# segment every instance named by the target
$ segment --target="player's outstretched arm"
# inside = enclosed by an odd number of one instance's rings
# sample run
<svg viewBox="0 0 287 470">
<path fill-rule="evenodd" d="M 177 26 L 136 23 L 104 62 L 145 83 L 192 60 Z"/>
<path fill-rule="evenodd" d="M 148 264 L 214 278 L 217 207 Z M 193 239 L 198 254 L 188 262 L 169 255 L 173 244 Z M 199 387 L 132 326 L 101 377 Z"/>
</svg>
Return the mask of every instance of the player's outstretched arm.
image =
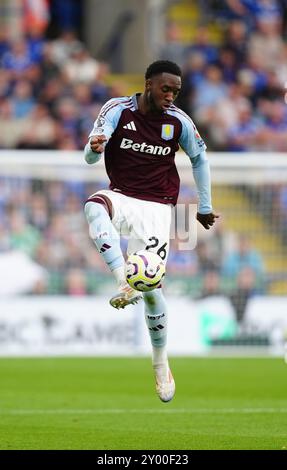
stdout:
<svg viewBox="0 0 287 470">
<path fill-rule="evenodd" d="M 210 227 L 214 225 L 216 218 L 219 218 L 219 215 L 212 212 L 208 214 L 200 214 L 198 211 L 196 217 L 196 219 L 202 224 L 204 228 L 208 230 Z"/>
<path fill-rule="evenodd" d="M 211 185 L 209 163 L 205 151 L 202 151 L 197 157 L 192 160 L 193 168 L 193 172 L 194 178 L 196 183 L 199 196 L 199 209 L 197 213 L 197 220 L 201 223 L 204 228 L 208 230 L 215 222 L 219 215 L 214 213 L 212 209 L 211 196 Z"/>
</svg>

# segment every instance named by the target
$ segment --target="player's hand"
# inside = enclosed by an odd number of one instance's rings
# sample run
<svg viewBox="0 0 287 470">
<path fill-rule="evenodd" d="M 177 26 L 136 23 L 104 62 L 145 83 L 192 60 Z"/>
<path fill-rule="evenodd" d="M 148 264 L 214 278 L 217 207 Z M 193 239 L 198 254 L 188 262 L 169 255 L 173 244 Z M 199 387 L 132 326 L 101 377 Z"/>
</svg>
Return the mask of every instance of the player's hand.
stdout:
<svg viewBox="0 0 287 470">
<path fill-rule="evenodd" d="M 105 135 L 101 135 L 99 136 L 92 136 L 90 140 L 90 146 L 93 152 L 98 153 L 103 153 L 104 149 L 104 145 L 103 145 L 107 140 L 106 136 Z"/>
<path fill-rule="evenodd" d="M 200 214 L 198 211 L 196 217 L 201 224 L 202 224 L 204 228 L 208 230 L 210 227 L 214 225 L 216 218 L 219 218 L 219 215 L 213 213 L 205 214 Z"/>
</svg>

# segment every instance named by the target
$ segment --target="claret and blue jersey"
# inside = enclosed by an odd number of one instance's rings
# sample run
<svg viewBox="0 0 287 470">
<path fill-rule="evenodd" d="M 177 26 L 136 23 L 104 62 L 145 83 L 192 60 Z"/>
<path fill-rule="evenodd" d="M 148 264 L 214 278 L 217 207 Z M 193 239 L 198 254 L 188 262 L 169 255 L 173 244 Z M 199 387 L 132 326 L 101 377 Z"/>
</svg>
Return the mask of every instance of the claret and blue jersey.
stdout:
<svg viewBox="0 0 287 470">
<path fill-rule="evenodd" d="M 139 111 L 137 101 L 137 94 L 130 97 L 122 97 L 109 100 L 102 108 L 89 137 L 101 135 L 105 135 L 108 140 L 105 147 L 105 161 L 106 169 L 110 182 L 110 189 L 120 192 L 128 196 L 168 204 L 176 204 L 179 190 L 179 178 L 175 163 L 175 154 L 180 146 L 190 158 L 194 167 L 197 160 L 200 167 L 199 155 L 204 155 L 201 159 L 205 160 L 205 145 L 191 119 L 180 109 L 173 105 L 165 112 L 161 114 L 149 113 L 143 114 Z M 89 163 L 93 163 L 99 159 L 99 155 L 95 153 L 91 155 L 88 143 L 86 149 L 86 159 Z M 210 210 L 209 200 L 206 200 L 204 209 L 206 213 Z"/>
</svg>

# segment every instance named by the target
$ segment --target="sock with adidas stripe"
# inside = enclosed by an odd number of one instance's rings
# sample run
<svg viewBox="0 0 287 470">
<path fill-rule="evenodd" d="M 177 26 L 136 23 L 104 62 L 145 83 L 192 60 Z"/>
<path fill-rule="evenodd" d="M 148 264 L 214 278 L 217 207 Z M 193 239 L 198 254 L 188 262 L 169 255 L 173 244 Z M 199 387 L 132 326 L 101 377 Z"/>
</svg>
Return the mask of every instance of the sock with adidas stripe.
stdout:
<svg viewBox="0 0 287 470">
<path fill-rule="evenodd" d="M 150 292 L 145 292 L 143 296 L 145 304 L 145 318 L 149 333 L 153 350 L 153 365 L 162 364 L 166 363 L 167 359 L 166 345 L 167 339 L 167 305 L 161 289 L 156 289 Z"/>
</svg>

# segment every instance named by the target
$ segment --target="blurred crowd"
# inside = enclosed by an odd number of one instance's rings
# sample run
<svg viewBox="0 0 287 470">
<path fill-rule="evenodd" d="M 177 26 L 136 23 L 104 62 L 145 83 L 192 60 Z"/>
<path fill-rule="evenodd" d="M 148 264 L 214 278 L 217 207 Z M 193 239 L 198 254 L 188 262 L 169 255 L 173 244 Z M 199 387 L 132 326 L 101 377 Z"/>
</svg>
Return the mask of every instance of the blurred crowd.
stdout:
<svg viewBox="0 0 287 470">
<path fill-rule="evenodd" d="M 79 39 L 73 30 L 64 30 L 56 40 L 46 40 L 37 28 L 31 28 L 27 37 L 12 41 L 8 39 L 8 33 L 4 30 L 0 30 L 0 125 L 2 130 L 0 138 L 0 148 L 33 149 L 59 149 L 67 150 L 82 149 L 86 143 L 88 135 L 95 119 L 103 103 L 114 96 L 122 95 L 123 91 L 116 86 L 106 86 L 105 79 L 109 70 L 107 64 L 100 62 L 93 58 L 85 46 Z"/>
<path fill-rule="evenodd" d="M 287 108 L 285 100 L 287 89 L 287 44 L 286 39 L 287 31 L 286 20 L 287 2 L 283 0 L 247 0 L 199 1 L 205 22 L 196 29 L 195 37 L 191 45 L 184 45 L 181 40 L 182 33 L 177 23 L 168 23 L 166 33 L 166 42 L 161 51 L 162 57 L 180 62 L 184 72 L 184 88 L 179 99 L 179 104 L 195 121 L 201 130 L 210 149 L 224 151 L 274 151 L 283 152 L 287 150 Z M 216 24 L 222 35 L 220 43 L 216 44 L 211 39 L 211 24 Z"/>
</svg>

